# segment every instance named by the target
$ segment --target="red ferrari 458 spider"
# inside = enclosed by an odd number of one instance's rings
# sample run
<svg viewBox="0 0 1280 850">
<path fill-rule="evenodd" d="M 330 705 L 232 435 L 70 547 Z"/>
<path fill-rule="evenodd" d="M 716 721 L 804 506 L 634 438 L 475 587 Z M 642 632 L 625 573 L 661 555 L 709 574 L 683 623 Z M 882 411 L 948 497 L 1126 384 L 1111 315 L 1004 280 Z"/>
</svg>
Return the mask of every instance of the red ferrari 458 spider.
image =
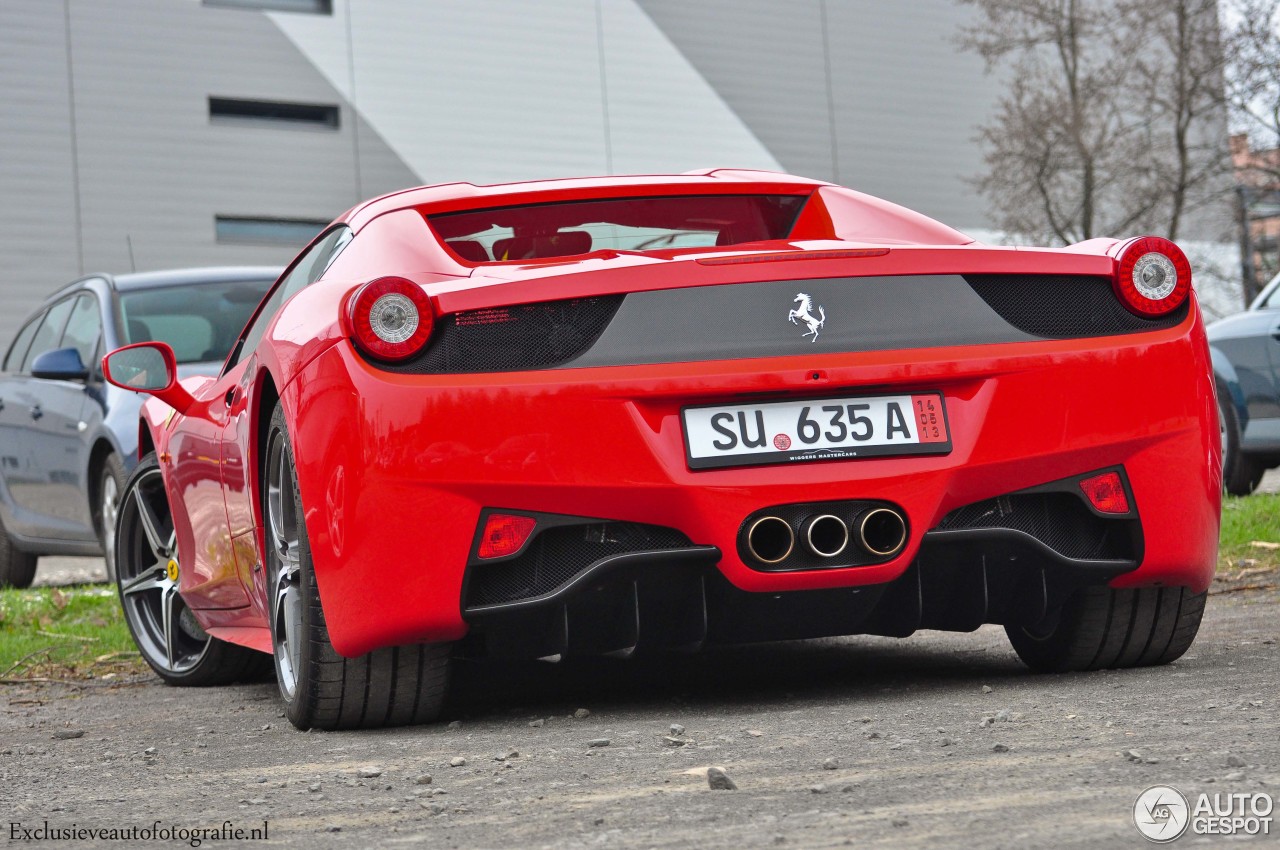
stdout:
<svg viewBox="0 0 1280 850">
<path fill-rule="evenodd" d="M 1215 563 L 1221 494 L 1220 441 L 1209 354 L 1185 255 L 1164 238 L 1098 239 L 1057 250 L 984 246 L 922 215 L 839 186 L 777 174 L 723 170 L 679 176 L 620 177 L 483 186 L 452 184 L 401 191 L 358 206 L 329 226 L 286 270 L 235 344 L 219 377 L 176 381 L 173 354 L 162 342 L 128 346 L 104 358 L 112 383 L 151 394 L 140 424 L 141 463 L 126 485 L 116 533 L 120 599 L 143 657 L 170 684 L 227 682 L 272 657 L 289 718 L 297 727 L 355 728 L 430 721 L 441 711 L 451 657 L 631 652 L 860 633 L 905 636 L 921 628 L 965 631 L 1000 623 L 1023 661 L 1036 670 L 1062 671 L 1158 664 L 1180 657 L 1195 637 Z"/>
</svg>

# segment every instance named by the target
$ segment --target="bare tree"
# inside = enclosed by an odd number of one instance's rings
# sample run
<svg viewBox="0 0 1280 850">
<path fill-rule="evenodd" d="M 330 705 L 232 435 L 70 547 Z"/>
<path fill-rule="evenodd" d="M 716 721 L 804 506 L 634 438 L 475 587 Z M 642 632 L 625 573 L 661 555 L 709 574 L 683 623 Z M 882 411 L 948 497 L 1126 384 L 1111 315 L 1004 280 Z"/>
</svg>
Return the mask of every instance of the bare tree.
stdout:
<svg viewBox="0 0 1280 850">
<path fill-rule="evenodd" d="M 1280 149 L 1280 0 L 1232 0 L 1227 6 L 1225 41 L 1227 45 L 1226 96 L 1234 128 L 1249 135 L 1259 149 Z M 1273 182 L 1280 179 L 1280 158 L 1268 161 L 1264 158 L 1253 165 Z"/>
<path fill-rule="evenodd" d="M 991 121 L 978 130 L 987 170 L 973 182 L 992 205 L 998 225 L 1008 232 L 1065 243 L 1144 230 L 1176 237 L 1188 211 L 1222 192 L 1226 143 L 1214 129 L 1220 126 L 1222 63 L 1215 0 L 960 0 L 978 10 L 979 20 L 962 33 L 961 44 L 983 56 L 989 70 L 1006 74 L 1010 84 Z"/>
</svg>

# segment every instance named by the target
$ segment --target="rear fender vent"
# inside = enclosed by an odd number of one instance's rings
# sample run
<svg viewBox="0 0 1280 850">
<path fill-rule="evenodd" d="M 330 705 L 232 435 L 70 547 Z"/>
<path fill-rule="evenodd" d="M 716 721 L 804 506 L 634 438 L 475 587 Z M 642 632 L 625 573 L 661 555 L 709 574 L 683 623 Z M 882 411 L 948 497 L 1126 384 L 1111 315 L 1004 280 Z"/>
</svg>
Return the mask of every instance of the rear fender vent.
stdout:
<svg viewBox="0 0 1280 850">
<path fill-rule="evenodd" d="M 1055 339 L 1094 337 L 1164 329 L 1176 326 L 1187 317 L 1190 300 L 1171 313 L 1154 320 L 1140 317 L 1128 311 L 1114 294 L 1111 277 L 1070 275 L 1009 275 L 966 275 L 965 280 L 982 299 L 1006 321 L 1025 333 Z"/>
<path fill-rule="evenodd" d="M 441 317 L 432 340 L 422 354 L 406 362 L 395 364 L 378 364 L 381 370 L 410 374 L 451 374 L 518 371 L 548 369 L 571 362 L 593 345 L 610 323 L 623 301 L 624 295 L 611 295 L 466 311 Z"/>
</svg>

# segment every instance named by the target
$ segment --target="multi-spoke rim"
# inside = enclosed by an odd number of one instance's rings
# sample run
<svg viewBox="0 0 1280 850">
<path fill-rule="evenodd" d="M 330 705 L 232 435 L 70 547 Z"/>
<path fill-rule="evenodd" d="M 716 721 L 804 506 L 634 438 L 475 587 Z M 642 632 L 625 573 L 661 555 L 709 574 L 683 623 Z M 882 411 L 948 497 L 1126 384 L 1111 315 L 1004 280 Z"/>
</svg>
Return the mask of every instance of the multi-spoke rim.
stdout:
<svg viewBox="0 0 1280 850">
<path fill-rule="evenodd" d="M 177 578 L 179 569 L 175 532 L 160 469 L 151 469 L 140 475 L 118 506 L 119 520 L 115 547 L 118 582 L 122 604 L 140 650 L 152 665 L 173 674 L 181 674 L 196 667 L 209 649 L 212 638 L 202 630 L 180 596 Z"/>
<path fill-rule="evenodd" d="M 295 493 L 293 466 L 286 447 L 284 432 L 277 430 L 271 434 L 267 454 L 266 523 L 267 565 L 271 579 L 271 625 L 278 683 L 285 700 L 292 700 L 297 688 L 298 675 L 301 665 L 302 625 L 302 609 L 300 584 L 300 526 Z"/>
<path fill-rule="evenodd" d="M 110 471 L 105 471 L 101 485 L 100 514 L 103 532 L 103 544 L 108 580 L 114 579 L 116 574 L 116 555 L 115 548 L 119 501 L 119 492 L 115 477 Z"/>
<path fill-rule="evenodd" d="M 1224 471 L 1228 461 L 1229 441 L 1226 417 L 1227 415 L 1225 407 L 1226 402 L 1220 402 L 1219 418 L 1220 432 L 1221 455 Z"/>
</svg>

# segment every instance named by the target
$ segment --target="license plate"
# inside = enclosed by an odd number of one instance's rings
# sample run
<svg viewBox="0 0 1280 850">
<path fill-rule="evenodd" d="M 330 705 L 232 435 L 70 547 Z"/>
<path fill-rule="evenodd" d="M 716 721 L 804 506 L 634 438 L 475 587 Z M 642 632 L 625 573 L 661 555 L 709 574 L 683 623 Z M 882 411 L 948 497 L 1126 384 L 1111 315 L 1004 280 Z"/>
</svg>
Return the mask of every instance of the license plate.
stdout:
<svg viewBox="0 0 1280 850">
<path fill-rule="evenodd" d="M 942 393 L 928 392 L 915 394 L 815 399 L 760 404 L 696 406 L 682 409 L 687 461 L 690 469 L 902 455 L 950 453 L 952 447 Z"/>
</svg>

